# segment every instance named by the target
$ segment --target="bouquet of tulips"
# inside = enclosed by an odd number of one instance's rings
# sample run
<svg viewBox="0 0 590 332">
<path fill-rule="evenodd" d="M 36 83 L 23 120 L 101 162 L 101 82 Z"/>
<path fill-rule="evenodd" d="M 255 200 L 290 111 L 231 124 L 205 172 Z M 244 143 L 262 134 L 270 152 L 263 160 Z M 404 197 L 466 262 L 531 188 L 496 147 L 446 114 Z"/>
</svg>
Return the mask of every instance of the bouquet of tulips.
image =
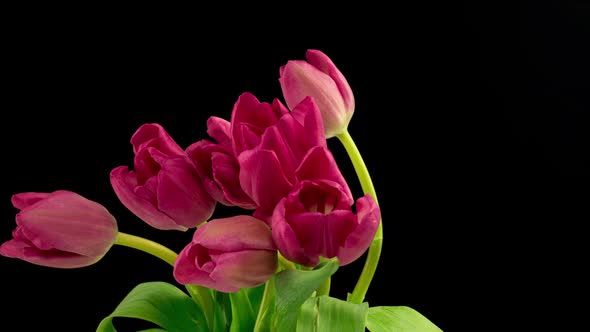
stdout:
<svg viewBox="0 0 590 332">
<path fill-rule="evenodd" d="M 98 325 L 97 331 L 116 331 L 113 320 L 118 317 L 142 319 L 159 327 L 145 331 L 187 332 L 192 331 L 361 331 L 441 331 L 432 323 L 412 308 L 391 306 L 369 307 L 364 298 L 377 267 L 382 245 L 381 215 L 374 187 L 367 169 L 347 129 L 355 108 L 353 93 L 344 76 L 327 55 L 315 49 L 306 53 L 307 61 L 290 61 L 280 69 L 280 82 L 286 105 L 277 99 L 271 103 L 261 102 L 251 93 L 243 93 L 236 101 L 229 120 L 211 116 L 207 122 L 208 137 L 182 149 L 160 124 L 144 124 L 130 137 L 134 153 L 133 168 L 121 166 L 111 170 L 111 185 L 121 203 L 143 221 L 156 229 L 184 231 L 195 228 L 192 241 L 178 254 L 160 244 L 138 236 L 119 232 L 116 220 L 103 205 L 70 191 L 20 193 L 12 196 L 12 203 L 19 211 L 12 239 L 0 245 L 0 254 L 40 265 L 58 268 L 77 268 L 97 263 L 113 245 L 123 245 L 156 256 L 172 266 L 174 278 L 184 289 L 166 282 L 149 282 L 138 285 Z M 368 250 L 366 261 L 356 285 L 345 300 L 330 296 L 330 280 L 339 268 L 360 258 Z M 325 140 L 337 137 L 349 155 L 365 195 L 355 200 Z M 216 204 L 241 208 L 244 214 L 226 218 L 214 218 Z"/>
</svg>

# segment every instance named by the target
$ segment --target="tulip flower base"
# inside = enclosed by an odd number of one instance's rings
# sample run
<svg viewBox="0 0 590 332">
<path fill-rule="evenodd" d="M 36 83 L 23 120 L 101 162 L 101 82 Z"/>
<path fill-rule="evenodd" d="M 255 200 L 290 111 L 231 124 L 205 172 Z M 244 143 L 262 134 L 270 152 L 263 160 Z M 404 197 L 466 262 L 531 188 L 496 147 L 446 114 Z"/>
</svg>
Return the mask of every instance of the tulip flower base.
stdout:
<svg viewBox="0 0 590 332">
<path fill-rule="evenodd" d="M 431 322 L 412 308 L 400 306 L 372 307 L 364 301 L 380 257 L 383 238 L 380 209 L 375 188 L 361 155 L 347 129 L 355 108 L 354 95 L 346 79 L 328 56 L 318 50 L 309 50 L 306 61 L 290 61 L 279 70 L 279 80 L 287 106 L 277 99 L 270 103 L 260 101 L 250 93 L 239 95 L 229 120 L 211 116 L 207 122 L 207 137 L 184 148 L 180 147 L 161 125 L 154 123 L 143 124 L 131 137 L 134 158 L 132 166 L 118 166 L 110 172 L 111 186 L 122 204 L 144 222 L 157 229 L 195 233 L 180 254 L 148 239 L 118 231 L 116 218 L 101 204 L 67 190 L 14 194 L 11 202 L 19 211 L 12 239 L 0 245 L 0 254 L 35 264 L 57 268 L 77 268 L 95 264 L 108 264 L 107 253 L 113 245 L 129 247 L 157 257 L 172 267 L 171 273 L 178 284 L 148 282 L 137 285 L 98 325 L 97 331 L 107 332 L 116 331 L 117 322 L 126 318 L 144 320 L 154 327 L 143 331 L 187 332 L 192 331 L 339 331 L 441 331 Z M 355 286 L 344 300 L 330 296 L 330 284 L 340 267 L 359 259 L 366 252 L 366 262 Z M 335 136 L 348 152 L 364 193 L 362 197 L 354 197 L 325 141 Z M 226 218 L 215 218 L 215 208 L 219 205 L 239 207 L 244 213 Z"/>
</svg>

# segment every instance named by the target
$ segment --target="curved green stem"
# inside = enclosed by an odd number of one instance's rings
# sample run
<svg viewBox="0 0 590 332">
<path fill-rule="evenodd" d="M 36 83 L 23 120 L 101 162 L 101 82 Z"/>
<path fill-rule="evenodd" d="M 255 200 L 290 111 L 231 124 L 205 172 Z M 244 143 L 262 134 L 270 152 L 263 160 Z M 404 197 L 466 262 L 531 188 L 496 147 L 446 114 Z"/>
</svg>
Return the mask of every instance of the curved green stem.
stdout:
<svg viewBox="0 0 590 332">
<path fill-rule="evenodd" d="M 382 222 L 380 221 L 376 234 L 369 248 L 366 261 L 360 276 L 354 289 L 348 300 L 354 303 L 362 303 L 376 270 L 381 252 L 383 235 L 382 226 Z M 337 136 L 346 150 L 351 160 L 364 193 L 371 195 L 378 204 L 377 195 L 368 170 L 364 162 L 360 153 L 348 131 L 346 131 Z"/>
<path fill-rule="evenodd" d="M 331 277 L 328 277 L 316 291 L 316 296 L 329 295 L 331 283 Z"/>
<path fill-rule="evenodd" d="M 114 244 L 133 248 L 147 253 L 159 258 L 172 266 L 174 266 L 178 254 L 166 247 L 160 244 L 150 240 L 130 234 L 119 232 Z M 201 307 L 209 324 L 212 324 L 213 310 L 213 299 L 210 289 L 197 285 L 184 285 L 191 296 Z"/>
<path fill-rule="evenodd" d="M 160 244 L 150 240 L 140 237 L 128 234 L 121 232 L 119 232 L 116 239 L 115 244 L 124 246 L 140 250 L 152 255 L 161 259 L 172 266 L 174 266 L 174 263 L 178 255 L 170 249 Z"/>
<path fill-rule="evenodd" d="M 264 331 L 265 327 L 265 320 L 270 319 L 268 315 L 272 312 L 269 311 L 273 300 L 275 296 L 274 277 L 266 282 L 261 302 L 253 331 L 258 332 Z"/>
</svg>

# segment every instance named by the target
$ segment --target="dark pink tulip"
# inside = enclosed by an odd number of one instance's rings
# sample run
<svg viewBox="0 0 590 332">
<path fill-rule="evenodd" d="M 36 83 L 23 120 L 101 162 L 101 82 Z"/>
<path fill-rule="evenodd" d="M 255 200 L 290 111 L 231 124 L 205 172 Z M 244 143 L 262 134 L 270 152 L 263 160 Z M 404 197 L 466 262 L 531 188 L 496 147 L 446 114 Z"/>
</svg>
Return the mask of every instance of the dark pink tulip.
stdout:
<svg viewBox="0 0 590 332">
<path fill-rule="evenodd" d="M 59 268 L 75 268 L 87 266 L 95 263 L 103 257 L 115 241 L 118 232 L 115 218 L 101 205 L 70 191 L 56 191 L 52 193 L 38 193 L 30 192 L 12 195 L 12 204 L 21 211 L 16 215 L 16 228 L 13 232 L 13 238 L 0 246 L 0 254 L 4 256 L 21 259 L 34 264 Z"/>
<path fill-rule="evenodd" d="M 113 188 L 118 197 L 124 205 L 141 219 L 153 227 L 164 230 L 184 230 L 194 227 L 207 220 L 212 214 L 215 207 L 215 200 L 208 194 L 203 185 L 195 167 L 185 152 L 177 145 L 163 128 L 157 124 L 145 124 L 138 129 L 131 139 L 135 154 L 134 163 L 135 171 L 131 171 L 124 165 L 111 170 L 110 179 Z"/>
<path fill-rule="evenodd" d="M 337 183 L 328 180 L 306 181 L 302 182 L 286 197 L 281 200 L 276 207 L 272 216 L 272 226 L 273 238 L 281 254 L 291 261 L 308 266 L 316 266 L 319 262 L 320 256 L 328 258 L 338 257 L 340 265 L 346 265 L 360 257 L 368 248 L 377 230 L 380 219 L 380 210 L 373 198 L 368 194 L 356 201 L 356 214 L 352 212 L 351 207 L 353 201 Z"/>
<path fill-rule="evenodd" d="M 235 152 L 239 153 L 238 160 L 240 167 L 240 184 L 245 193 L 252 198 L 258 207 L 254 215 L 263 220 L 269 222 L 272 211 L 281 198 L 285 197 L 301 179 L 298 175 L 298 170 L 302 168 L 300 173 L 305 176 L 311 175 L 331 179 L 341 184 L 349 194 L 346 183 L 327 149 L 321 115 L 316 105 L 311 98 L 304 99 L 290 112 L 285 112 L 277 101 L 272 105 L 261 103 L 251 94 L 244 93 L 234 107 L 231 126 Z M 310 151 L 319 149 L 323 152 L 313 154 L 309 160 Z M 313 173 L 309 168 L 317 168 Z M 318 158 L 323 153 L 327 155 Z M 321 158 L 322 164 L 317 163 Z"/>
<path fill-rule="evenodd" d="M 235 155 L 238 156 L 244 151 L 251 149 L 259 145 L 262 137 L 266 129 L 276 124 L 282 116 L 289 113 L 288 109 L 277 99 L 271 104 L 263 102 L 259 102 L 255 96 L 249 93 L 243 93 L 238 99 L 234 106 L 231 117 L 231 133 L 233 141 L 233 147 Z"/>
<path fill-rule="evenodd" d="M 256 205 L 248 195 L 244 192 L 240 186 L 239 177 L 239 165 L 237 160 L 233 153 L 230 132 L 230 124 L 225 120 L 215 117 L 211 117 L 208 121 L 208 132 L 218 143 L 207 140 L 202 140 L 193 144 L 187 148 L 186 152 L 192 160 L 203 183 L 205 189 L 214 199 L 222 204 L 229 206 L 238 206 L 247 209 L 255 209 Z"/>
<path fill-rule="evenodd" d="M 350 87 L 344 76 L 327 55 L 317 50 L 308 50 L 306 54 L 307 61 L 297 60 L 290 61 L 284 66 L 280 68 L 280 84 L 287 104 L 290 108 L 294 108 L 304 98 L 311 96 L 318 105 L 323 118 L 326 136 L 330 138 L 345 131 L 353 114 L 355 106 L 354 96 Z"/>
<path fill-rule="evenodd" d="M 255 287 L 267 281 L 275 273 L 277 266 L 277 251 L 273 242 L 270 228 L 263 222 L 251 216 L 242 215 L 229 218 L 212 220 L 197 229 L 194 234 L 192 242 L 183 249 L 176 260 L 174 268 L 174 277 L 180 284 L 196 284 L 224 292 L 235 292 L 242 288 L 248 288 Z"/>
</svg>

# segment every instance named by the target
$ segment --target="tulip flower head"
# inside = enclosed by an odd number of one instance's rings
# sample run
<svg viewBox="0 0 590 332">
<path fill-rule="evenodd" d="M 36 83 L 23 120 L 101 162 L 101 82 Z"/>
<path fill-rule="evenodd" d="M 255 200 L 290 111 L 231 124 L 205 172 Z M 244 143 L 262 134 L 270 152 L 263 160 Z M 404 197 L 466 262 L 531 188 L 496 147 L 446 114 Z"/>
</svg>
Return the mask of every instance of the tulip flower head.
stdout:
<svg viewBox="0 0 590 332">
<path fill-rule="evenodd" d="M 195 167 L 189 157 L 176 143 L 159 124 L 145 124 L 139 128 L 132 137 L 131 141 L 135 155 L 134 161 L 135 171 L 129 171 L 126 166 L 117 167 L 111 171 L 110 178 L 113 189 L 123 204 L 141 219 L 153 227 L 164 230 L 179 230 L 183 231 L 196 226 L 207 220 L 212 214 L 215 207 L 215 201 L 205 189 Z"/>
<path fill-rule="evenodd" d="M 174 267 L 174 276 L 180 284 L 196 284 L 208 287 L 224 292 L 235 292 L 242 288 L 249 288 L 257 286 L 267 281 L 275 273 L 277 266 L 277 254 L 270 229 L 264 222 L 250 216 L 242 215 L 223 219 L 215 219 L 198 228 L 194 234 L 192 242 L 181 251 Z"/>
<path fill-rule="evenodd" d="M 352 91 L 344 76 L 327 55 L 317 50 L 307 50 L 306 55 L 307 61 L 297 60 L 290 61 L 280 69 L 280 76 L 279 80 L 286 103 L 290 108 L 294 108 L 300 101 L 309 96 L 316 102 L 322 115 L 325 129 L 326 137 L 330 138 L 346 131 L 355 109 L 355 103 Z"/>
<path fill-rule="evenodd" d="M 13 238 L 0 246 L 0 254 L 7 257 L 18 258 L 34 264 L 58 268 L 77 268 L 92 265 L 103 257 L 113 244 L 117 236 L 117 224 L 114 217 L 101 205 L 72 192 L 62 190 L 49 193 L 38 193 L 30 192 L 13 195 L 12 204 L 21 211 L 16 215 L 17 228 L 13 231 Z"/>
</svg>

